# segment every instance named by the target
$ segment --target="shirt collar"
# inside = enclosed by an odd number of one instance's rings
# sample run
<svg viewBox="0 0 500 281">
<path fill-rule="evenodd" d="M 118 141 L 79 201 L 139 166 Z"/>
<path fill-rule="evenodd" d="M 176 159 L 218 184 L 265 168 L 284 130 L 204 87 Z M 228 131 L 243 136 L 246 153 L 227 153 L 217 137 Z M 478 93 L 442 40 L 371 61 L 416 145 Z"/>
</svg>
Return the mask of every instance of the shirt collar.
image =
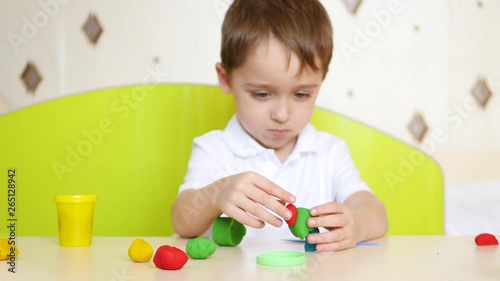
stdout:
<svg viewBox="0 0 500 281">
<path fill-rule="evenodd" d="M 235 114 L 230 120 L 222 133 L 223 140 L 234 154 L 241 157 L 252 157 L 264 151 L 269 150 L 261 145 L 244 130 Z M 315 139 L 316 129 L 311 124 L 307 124 L 306 126 L 299 134 L 298 140 L 291 154 L 311 152 L 317 152 L 317 146 L 315 143 Z"/>
</svg>

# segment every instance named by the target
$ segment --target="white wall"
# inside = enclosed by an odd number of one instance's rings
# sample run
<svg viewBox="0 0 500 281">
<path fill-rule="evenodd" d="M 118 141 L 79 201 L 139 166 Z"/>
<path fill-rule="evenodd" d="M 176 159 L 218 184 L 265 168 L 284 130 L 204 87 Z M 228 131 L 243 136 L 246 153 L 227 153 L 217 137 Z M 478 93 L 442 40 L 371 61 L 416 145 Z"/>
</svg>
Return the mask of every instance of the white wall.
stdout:
<svg viewBox="0 0 500 281">
<path fill-rule="evenodd" d="M 341 0 L 323 1 L 334 25 L 335 47 L 331 70 L 324 83 L 318 105 L 341 113 L 377 128 L 422 149 L 435 157 L 442 165 L 448 182 L 466 182 L 496 178 L 500 178 L 500 133 L 498 125 L 500 118 L 500 40 L 497 28 L 500 24 L 500 2 L 493 0 L 484 0 L 480 8 L 475 1 L 392 0 L 364 1 L 355 17 L 348 13 Z M 153 83 L 183 82 L 201 84 L 216 84 L 214 65 L 219 58 L 220 24 L 230 0 L 148 0 L 144 1 L 92 0 L 19 0 L 0 2 L 0 63 L 0 114 L 51 99 L 95 89 L 142 83 L 144 78 Z M 463 110 L 476 79 L 484 76 L 494 93 L 486 109 Z M 20 76 L 28 59 L 34 62 L 44 78 L 35 94 L 29 94 L 21 83 Z M 89 13 L 96 14 L 105 30 L 95 47 L 87 41 L 81 28 Z M 407 126 L 416 111 L 422 114 L 430 129 L 422 144 L 414 141 Z M 24 43 L 16 46 L 10 43 L 9 35 L 14 33 L 25 38 Z M 27 21 L 31 22 L 38 30 L 26 33 Z"/>
</svg>

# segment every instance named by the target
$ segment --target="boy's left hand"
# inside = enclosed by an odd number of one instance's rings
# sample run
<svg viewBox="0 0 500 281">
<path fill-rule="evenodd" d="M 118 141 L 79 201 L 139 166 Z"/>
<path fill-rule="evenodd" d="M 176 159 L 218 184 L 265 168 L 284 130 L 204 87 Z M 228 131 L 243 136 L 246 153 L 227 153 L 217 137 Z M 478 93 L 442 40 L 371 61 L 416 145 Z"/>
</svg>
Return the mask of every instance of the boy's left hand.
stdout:
<svg viewBox="0 0 500 281">
<path fill-rule="evenodd" d="M 344 204 L 336 202 L 330 202 L 313 208 L 309 211 L 313 217 L 309 218 L 308 223 L 308 227 L 322 227 L 330 231 L 316 234 L 312 234 L 307 237 L 309 243 L 316 244 L 316 249 L 318 252 L 337 251 L 354 247 L 360 240 L 360 232 L 355 215 L 351 208 Z"/>
</svg>

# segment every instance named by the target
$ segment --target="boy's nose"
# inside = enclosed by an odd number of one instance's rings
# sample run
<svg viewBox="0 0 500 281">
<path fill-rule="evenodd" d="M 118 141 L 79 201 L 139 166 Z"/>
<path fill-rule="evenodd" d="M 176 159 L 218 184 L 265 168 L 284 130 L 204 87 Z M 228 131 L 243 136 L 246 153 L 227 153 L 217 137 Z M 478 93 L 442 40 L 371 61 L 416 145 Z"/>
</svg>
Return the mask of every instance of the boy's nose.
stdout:
<svg viewBox="0 0 500 281">
<path fill-rule="evenodd" d="M 285 102 L 281 102 L 277 104 L 272 111 L 271 118 L 275 121 L 279 123 L 284 123 L 288 121 L 290 116 L 289 111 L 288 104 Z"/>
</svg>

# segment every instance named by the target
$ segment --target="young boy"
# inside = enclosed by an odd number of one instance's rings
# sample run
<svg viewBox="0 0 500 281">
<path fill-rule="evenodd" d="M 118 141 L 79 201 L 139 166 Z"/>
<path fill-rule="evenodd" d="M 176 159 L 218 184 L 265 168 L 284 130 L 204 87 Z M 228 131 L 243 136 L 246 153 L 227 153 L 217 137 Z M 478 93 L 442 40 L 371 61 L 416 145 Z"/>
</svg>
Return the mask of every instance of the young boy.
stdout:
<svg viewBox="0 0 500 281">
<path fill-rule="evenodd" d="M 180 188 L 178 197 L 172 208 L 172 219 L 174 228 L 181 237 L 196 237 L 208 230 L 215 219 L 223 213 L 248 226 L 247 235 L 279 235 L 285 239 L 291 235 L 281 218 L 289 219 L 292 213 L 284 207 L 284 202 L 293 203 L 298 207 L 308 207 L 313 217 L 308 220 L 309 227 L 323 227 L 326 231 L 308 236 L 308 241 L 317 245 L 317 251 L 334 251 L 354 247 L 358 242 L 384 236 L 388 224 L 384 205 L 373 194 L 368 187 L 359 177 L 359 173 L 352 162 L 348 149 L 343 141 L 331 135 L 317 131 L 309 123 L 321 83 L 327 73 L 333 50 L 332 29 L 327 13 L 318 0 L 235 0 L 227 12 L 222 29 L 221 63 L 215 64 L 222 92 L 233 94 L 237 112 L 223 131 L 213 131 L 195 139 L 185 181 Z M 209 202 L 201 207 L 198 202 Z"/>
</svg>

